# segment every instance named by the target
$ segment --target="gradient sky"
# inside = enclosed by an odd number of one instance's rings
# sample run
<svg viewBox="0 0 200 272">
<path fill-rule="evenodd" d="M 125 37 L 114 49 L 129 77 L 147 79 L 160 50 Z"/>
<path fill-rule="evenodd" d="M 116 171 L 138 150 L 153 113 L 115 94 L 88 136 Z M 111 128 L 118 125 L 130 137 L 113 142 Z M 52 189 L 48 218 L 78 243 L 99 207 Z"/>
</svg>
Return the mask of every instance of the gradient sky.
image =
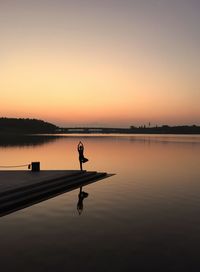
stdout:
<svg viewBox="0 0 200 272">
<path fill-rule="evenodd" d="M 39 118 L 62 126 L 75 125 L 96 125 L 119 126 L 139 125 L 150 122 L 154 124 L 200 124 L 200 16 L 200 0 L 45 0 L 0 0 L 0 72 L 1 116 Z"/>
</svg>

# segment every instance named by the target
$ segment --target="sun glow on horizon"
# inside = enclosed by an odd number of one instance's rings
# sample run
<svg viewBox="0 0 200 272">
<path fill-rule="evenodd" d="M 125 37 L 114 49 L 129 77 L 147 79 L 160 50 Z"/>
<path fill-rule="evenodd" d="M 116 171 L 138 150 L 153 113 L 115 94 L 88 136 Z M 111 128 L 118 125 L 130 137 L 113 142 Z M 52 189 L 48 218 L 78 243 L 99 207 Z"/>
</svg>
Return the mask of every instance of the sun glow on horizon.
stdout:
<svg viewBox="0 0 200 272">
<path fill-rule="evenodd" d="M 76 124 L 118 124 L 122 126 L 144 123 L 149 121 L 159 124 L 163 123 L 176 124 L 186 123 L 191 124 L 200 124 L 199 98 L 200 98 L 198 71 L 199 56 L 197 46 L 200 42 L 200 36 L 193 21 L 198 20 L 195 11 L 187 10 L 186 22 L 183 21 L 185 5 L 181 10 L 169 3 L 167 11 L 176 25 L 172 28 L 171 21 L 164 13 L 166 7 L 164 3 L 158 7 L 152 4 L 148 12 L 146 11 L 147 1 L 138 6 L 134 3 L 130 6 L 125 3 L 123 9 L 113 3 L 113 11 L 101 9 L 94 3 L 86 10 L 81 6 L 71 5 L 69 7 L 58 1 L 53 11 L 51 3 L 47 9 L 37 4 L 33 8 L 30 0 L 30 4 L 19 4 L 15 10 L 12 6 L 0 4 L 0 14 L 4 23 L 0 27 L 2 40 L 0 57 L 1 61 L 0 71 L 1 111 L 1 116 L 26 117 L 31 117 L 48 120 L 59 125 Z M 180 31 L 180 19 L 183 25 L 187 24 L 186 32 Z M 189 27 L 193 30 L 193 34 L 196 38 L 195 43 L 192 43 L 192 33 L 187 31 Z M 141 18 L 137 14 L 138 10 L 145 13 Z M 121 16 L 124 20 L 118 21 L 116 15 Z M 100 14 L 105 16 L 105 23 L 101 19 Z M 38 22 L 34 21 L 38 14 Z M 76 11 L 80 15 L 75 17 Z M 158 16 L 158 11 L 163 17 Z M 74 16 L 70 16 L 70 10 Z M 26 12 L 30 15 L 28 19 Z M 153 14 L 157 15 L 154 19 Z"/>
</svg>

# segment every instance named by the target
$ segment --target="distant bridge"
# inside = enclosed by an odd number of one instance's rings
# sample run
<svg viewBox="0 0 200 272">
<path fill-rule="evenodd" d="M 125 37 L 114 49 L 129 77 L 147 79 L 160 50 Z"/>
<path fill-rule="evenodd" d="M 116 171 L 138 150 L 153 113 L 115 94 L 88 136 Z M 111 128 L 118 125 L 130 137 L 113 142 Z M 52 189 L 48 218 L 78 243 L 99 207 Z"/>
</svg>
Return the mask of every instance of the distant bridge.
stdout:
<svg viewBox="0 0 200 272">
<path fill-rule="evenodd" d="M 70 127 L 66 128 L 61 128 L 57 131 L 59 132 L 64 133 L 125 133 L 131 129 L 127 128 L 114 128 L 98 127 Z"/>
<path fill-rule="evenodd" d="M 57 129 L 56 133 L 77 134 L 99 134 L 97 133 L 104 134 L 155 134 L 200 134 L 200 126 L 193 125 L 191 126 L 175 126 L 171 127 L 166 125 L 164 125 L 160 127 L 144 127 L 146 126 L 140 127 L 136 127 L 132 126 L 128 128 L 118 128 L 98 127 L 75 127 L 61 128 Z"/>
</svg>

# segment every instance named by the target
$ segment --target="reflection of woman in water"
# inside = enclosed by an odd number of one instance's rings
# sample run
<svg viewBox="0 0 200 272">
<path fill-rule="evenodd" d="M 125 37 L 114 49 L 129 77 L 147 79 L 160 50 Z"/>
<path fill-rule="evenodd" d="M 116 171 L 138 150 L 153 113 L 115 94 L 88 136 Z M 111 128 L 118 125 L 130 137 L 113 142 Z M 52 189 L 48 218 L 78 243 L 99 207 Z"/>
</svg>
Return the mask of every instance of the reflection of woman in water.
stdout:
<svg viewBox="0 0 200 272">
<path fill-rule="evenodd" d="M 77 210 L 80 216 L 81 212 L 82 214 L 83 208 L 83 202 L 84 198 L 88 197 L 88 193 L 87 193 L 83 191 L 82 192 L 82 187 L 80 187 L 80 191 L 78 197 Z"/>
<path fill-rule="evenodd" d="M 79 151 L 79 156 L 80 168 L 82 171 L 82 163 L 84 163 L 88 161 L 88 159 L 84 157 L 84 153 L 83 155 L 84 151 L 84 146 L 82 142 L 80 141 L 77 147 L 78 153 Z"/>
</svg>

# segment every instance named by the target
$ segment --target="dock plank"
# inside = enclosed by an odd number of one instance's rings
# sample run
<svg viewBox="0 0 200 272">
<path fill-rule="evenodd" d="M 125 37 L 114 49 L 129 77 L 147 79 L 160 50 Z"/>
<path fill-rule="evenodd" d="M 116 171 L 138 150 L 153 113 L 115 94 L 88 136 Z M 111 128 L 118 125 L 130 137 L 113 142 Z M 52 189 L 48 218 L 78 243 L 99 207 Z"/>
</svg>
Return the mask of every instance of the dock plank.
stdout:
<svg viewBox="0 0 200 272">
<path fill-rule="evenodd" d="M 10 189 L 20 188 L 20 187 L 37 183 L 46 181 L 47 180 L 67 177 L 72 174 L 80 173 L 80 171 L 78 170 L 45 170 L 37 172 L 28 171 L 20 170 L 16 170 L 11 171 L 7 170 L 0 171 L 0 193 Z"/>
<path fill-rule="evenodd" d="M 0 216 L 2 216 L 15 211 L 32 205 L 56 196 L 65 192 L 67 192 L 89 184 L 94 182 L 112 176 L 106 173 L 101 173 L 93 171 L 67 170 L 45 170 L 37 172 L 27 171 L 18 171 L 0 171 Z"/>
</svg>

